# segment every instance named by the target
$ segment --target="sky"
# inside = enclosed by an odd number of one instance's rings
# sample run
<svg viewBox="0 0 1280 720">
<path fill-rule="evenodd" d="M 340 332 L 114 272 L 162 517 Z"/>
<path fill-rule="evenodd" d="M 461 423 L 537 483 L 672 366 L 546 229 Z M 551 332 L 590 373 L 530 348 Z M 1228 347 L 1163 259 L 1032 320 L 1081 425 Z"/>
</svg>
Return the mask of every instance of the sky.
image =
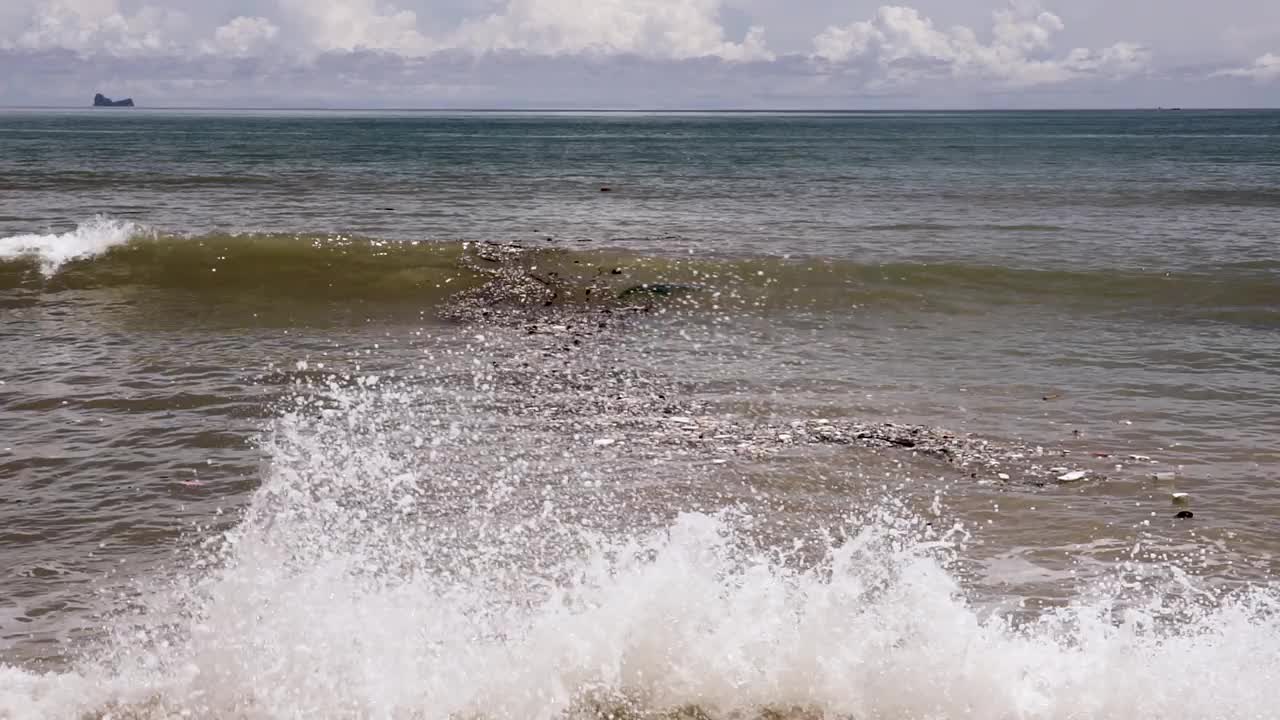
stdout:
<svg viewBox="0 0 1280 720">
<path fill-rule="evenodd" d="M 1150 107 L 1280 107 L 1280 0 L 912 0 L 903 6 L 862 0 L 162 0 L 0 0 L 0 105 L 84 106 L 97 91 L 152 107 L 585 108 L 643 109 L 782 108 L 842 109 Z"/>
</svg>

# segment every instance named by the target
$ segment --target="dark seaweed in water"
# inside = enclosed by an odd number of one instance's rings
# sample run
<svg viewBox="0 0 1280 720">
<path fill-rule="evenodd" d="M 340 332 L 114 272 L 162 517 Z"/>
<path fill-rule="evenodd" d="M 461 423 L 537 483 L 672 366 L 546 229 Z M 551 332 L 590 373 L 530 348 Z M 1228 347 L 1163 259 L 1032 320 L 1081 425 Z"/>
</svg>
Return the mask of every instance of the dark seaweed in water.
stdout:
<svg viewBox="0 0 1280 720">
<path fill-rule="evenodd" d="M 664 283 L 645 283 L 624 289 L 618 297 L 625 299 L 636 296 L 650 295 L 655 296 L 669 296 L 695 292 L 701 289 L 695 286 Z"/>
</svg>

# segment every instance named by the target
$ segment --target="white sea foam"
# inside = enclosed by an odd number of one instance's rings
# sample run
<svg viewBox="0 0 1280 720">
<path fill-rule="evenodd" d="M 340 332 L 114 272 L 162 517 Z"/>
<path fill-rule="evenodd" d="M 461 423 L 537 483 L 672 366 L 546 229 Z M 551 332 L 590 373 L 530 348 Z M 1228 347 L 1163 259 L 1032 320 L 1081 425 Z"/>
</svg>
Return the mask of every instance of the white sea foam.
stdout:
<svg viewBox="0 0 1280 720">
<path fill-rule="evenodd" d="M 0 716 L 16 720 L 77 717 L 338 718 L 759 717 L 765 708 L 784 717 L 1019 720 L 1264 718 L 1280 706 L 1280 627 L 1271 620 L 1280 602 L 1271 588 L 1195 605 L 1158 597 L 1119 607 L 1104 596 L 1085 598 L 1030 625 L 1017 626 L 974 608 L 952 567 L 955 545 L 892 509 L 876 510 L 829 529 L 831 539 L 807 557 L 760 547 L 748 531 L 752 521 L 739 515 L 687 513 L 656 529 L 619 534 L 573 530 L 549 495 L 540 514 L 504 520 L 500 505 L 543 481 L 518 468 L 480 487 L 456 463 L 476 448 L 455 425 L 442 424 L 434 436 L 410 396 L 388 383 L 337 392 L 323 411 L 285 417 L 266 447 L 274 462 L 240 526 L 228 536 L 215 569 L 168 588 L 152 588 L 151 616 L 116 623 L 108 653 L 72 672 L 42 675 L 0 667 Z M 537 554 L 544 543 L 553 562 L 511 562 L 510 550 Z M 426 434 L 421 455 L 406 451 Z"/>
<path fill-rule="evenodd" d="M 0 260 L 31 258 L 39 262 L 42 273 L 46 276 L 53 276 L 66 262 L 97 256 L 116 246 L 123 245 L 144 230 L 138 224 L 99 216 L 87 222 L 79 224 L 76 229 L 65 233 L 45 234 L 26 234 L 0 238 Z"/>
</svg>

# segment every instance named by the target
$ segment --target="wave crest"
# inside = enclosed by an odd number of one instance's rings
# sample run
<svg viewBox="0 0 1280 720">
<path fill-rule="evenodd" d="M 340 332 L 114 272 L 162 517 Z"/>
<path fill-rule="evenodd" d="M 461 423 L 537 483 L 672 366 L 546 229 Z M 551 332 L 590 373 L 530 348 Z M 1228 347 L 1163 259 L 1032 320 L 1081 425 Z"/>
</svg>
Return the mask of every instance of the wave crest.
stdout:
<svg viewBox="0 0 1280 720">
<path fill-rule="evenodd" d="M 65 233 L 45 234 L 27 234 L 0 238 L 0 261 L 34 261 L 45 278 L 53 277 L 68 262 L 93 258 L 101 255 L 112 248 L 122 246 L 146 232 L 144 228 L 134 223 L 99 216 L 89 221 L 79 224 L 76 229 Z"/>
<path fill-rule="evenodd" d="M 458 242 L 397 241 L 329 234 L 246 233 L 180 236 L 158 233 L 130 223 L 98 218 L 66 234 L 24 235 L 0 239 L 0 290 L 21 286 L 40 292 L 103 287 L 141 287 L 226 296 L 311 302 L 365 300 L 442 308 L 447 314 L 462 301 L 471 315 L 483 315 L 489 307 L 514 304 L 527 309 L 553 305 L 646 304 L 672 296 L 689 308 L 840 312 L 861 308 L 896 308 L 961 315 L 985 312 L 994 306 L 1033 304 L 1096 314 L 1141 312 L 1158 318 L 1274 327 L 1280 320 L 1274 301 L 1280 286 L 1274 261 L 1238 260 L 1197 270 L 1161 271 L 1093 267 L 1043 268 L 973 264 L 964 261 L 867 263 L 838 258 L 682 256 L 634 253 L 610 246 Z"/>
</svg>

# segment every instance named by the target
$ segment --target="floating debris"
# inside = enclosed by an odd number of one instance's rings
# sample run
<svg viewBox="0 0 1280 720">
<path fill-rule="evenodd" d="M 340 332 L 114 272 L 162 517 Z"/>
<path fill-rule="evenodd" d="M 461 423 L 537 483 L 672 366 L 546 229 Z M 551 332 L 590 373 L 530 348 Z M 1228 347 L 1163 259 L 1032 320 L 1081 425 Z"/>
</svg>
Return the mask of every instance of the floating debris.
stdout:
<svg viewBox="0 0 1280 720">
<path fill-rule="evenodd" d="M 1171 495 L 1172 502 L 1177 505 L 1184 505 L 1188 503 L 1190 499 L 1189 493 L 1181 492 L 1176 492 Z"/>
<path fill-rule="evenodd" d="M 1176 519 L 1194 519 L 1194 513 L 1190 511 L 1185 510 L 1177 513 L 1175 516 Z"/>
<path fill-rule="evenodd" d="M 459 265 L 491 281 L 456 294 L 444 314 L 447 318 L 493 328 L 493 342 L 500 342 L 498 327 L 519 327 L 525 336 L 547 337 L 547 345 L 530 351 L 538 357 L 495 364 L 493 383 L 538 402 L 509 405 L 507 412 L 528 415 L 547 431 L 562 423 L 568 433 L 597 438 L 590 443 L 599 449 L 624 443 L 636 453 L 650 451 L 661 456 L 709 454 L 760 459 L 814 445 L 834 445 L 907 453 L 948 463 L 973 479 L 1036 485 L 1106 478 L 1086 465 L 1063 462 L 1071 453 L 1065 449 L 990 440 L 935 427 L 887 422 L 874 423 L 831 418 L 768 420 L 709 412 L 707 405 L 682 395 L 659 375 L 621 371 L 581 352 L 591 341 L 645 317 L 659 296 L 700 290 L 696 286 L 648 282 L 621 288 L 607 284 L 611 271 L 602 267 L 592 279 L 595 290 L 585 297 L 579 286 L 552 271 L 558 256 L 512 244 L 472 243 Z M 544 360 L 552 355 L 564 358 L 564 366 L 550 368 Z M 1048 457 L 1060 460 L 1052 468 L 1035 460 Z M 573 409 L 569 412 L 558 411 L 559 397 Z M 619 303 L 626 294 L 636 298 L 634 303 Z"/>
<path fill-rule="evenodd" d="M 629 299 L 639 295 L 669 296 L 683 293 L 694 292 L 700 289 L 696 286 L 670 283 L 643 283 L 625 289 L 618 295 L 619 299 Z"/>
</svg>

